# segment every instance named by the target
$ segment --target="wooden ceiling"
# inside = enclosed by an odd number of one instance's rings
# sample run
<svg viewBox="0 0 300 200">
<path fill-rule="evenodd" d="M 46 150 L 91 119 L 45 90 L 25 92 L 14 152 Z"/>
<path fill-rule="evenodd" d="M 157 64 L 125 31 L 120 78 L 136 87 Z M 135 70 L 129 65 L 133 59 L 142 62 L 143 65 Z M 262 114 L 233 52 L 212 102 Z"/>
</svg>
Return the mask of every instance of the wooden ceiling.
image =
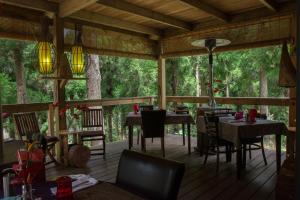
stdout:
<svg viewBox="0 0 300 200">
<path fill-rule="evenodd" d="M 76 22 L 86 26 L 87 35 L 90 35 L 92 31 L 99 33 L 97 40 L 102 36 L 114 41 L 113 36 L 119 38 L 127 38 L 123 41 L 131 43 L 127 45 L 126 49 L 127 53 L 132 53 L 137 54 L 137 49 L 143 48 L 128 38 L 130 36 L 141 43 L 146 44 L 144 48 L 153 48 L 140 52 L 142 55 L 157 56 L 158 41 L 163 41 L 159 44 L 168 44 L 168 48 L 162 50 L 163 52 L 170 53 L 186 51 L 189 52 L 195 48 L 185 42 L 183 50 L 177 42 L 183 40 L 188 41 L 192 38 L 215 37 L 228 37 L 226 34 L 247 29 L 240 27 L 252 26 L 254 34 L 259 34 L 259 26 L 255 26 L 255 24 L 267 23 L 271 30 L 281 31 L 279 24 L 286 29 L 276 37 L 268 32 L 258 40 L 254 42 L 259 42 L 263 39 L 262 43 L 269 40 L 282 40 L 282 38 L 289 38 L 290 34 L 289 30 L 292 22 L 292 17 L 295 13 L 295 0 L 184 0 L 79 0 L 8 0 L 0 0 L 0 19 L 5 19 L 0 21 L 0 37 L 10 37 L 18 38 L 17 35 L 25 35 L 28 39 L 28 29 L 29 25 L 24 29 L 25 24 L 31 23 L 34 28 L 39 24 L 39 16 L 46 14 L 49 16 L 57 15 L 65 19 L 65 28 L 72 28 Z M 124 44 L 122 48 L 117 45 L 113 45 L 116 51 L 124 51 Z M 255 36 L 248 36 L 249 40 L 244 43 L 253 42 L 253 38 Z M 129 45 L 133 45 L 134 52 L 130 52 Z M 101 48 L 103 48 L 94 44 L 93 49 Z M 26 22 L 22 25 L 17 19 Z M 170 44 L 176 44 L 173 49 Z M 243 39 L 238 40 L 243 44 Z M 119 37 L 117 34 L 126 36 Z M 284 18 L 288 20 L 279 21 Z M 226 35 L 222 35 L 223 31 Z M 105 43 L 112 44 L 111 42 Z"/>
</svg>

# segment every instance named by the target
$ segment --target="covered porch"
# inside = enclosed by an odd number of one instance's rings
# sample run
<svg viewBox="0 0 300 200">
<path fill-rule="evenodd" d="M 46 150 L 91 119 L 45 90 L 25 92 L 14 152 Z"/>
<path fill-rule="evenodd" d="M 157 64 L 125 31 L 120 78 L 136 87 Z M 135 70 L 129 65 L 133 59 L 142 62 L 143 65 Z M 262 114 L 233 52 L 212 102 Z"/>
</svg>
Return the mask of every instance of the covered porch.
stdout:
<svg viewBox="0 0 300 200">
<path fill-rule="evenodd" d="M 192 0 L 158 1 L 118 0 L 114 1 L 100 0 L 90 0 L 82 2 L 74 0 L 31 0 L 26 2 L 19 0 L 0 0 L 0 38 L 19 40 L 40 41 L 45 37 L 43 30 L 45 26 L 49 28 L 50 40 L 55 45 L 56 69 L 51 76 L 40 76 L 41 79 L 53 80 L 53 101 L 40 103 L 12 104 L 0 105 L 0 112 L 6 113 L 41 112 L 47 113 L 48 129 L 48 134 L 52 136 L 59 136 L 60 131 L 68 129 L 66 116 L 60 116 L 60 110 L 68 106 L 82 105 L 91 107 L 95 106 L 102 107 L 138 104 L 152 104 L 156 103 L 159 109 L 168 109 L 168 105 L 186 103 L 196 105 L 207 104 L 212 96 L 168 96 L 166 84 L 166 60 L 175 57 L 207 54 L 207 48 L 191 46 L 192 42 L 199 39 L 215 38 L 228 39 L 231 43 L 227 46 L 217 47 L 213 52 L 221 52 L 278 45 L 288 43 L 292 49 L 290 58 L 293 65 L 292 71 L 296 70 L 296 62 L 297 20 L 295 1 L 263 0 L 236 1 L 232 0 L 216 1 L 196 1 Z M 267 158 L 269 165 L 265 166 L 259 151 L 254 153 L 251 160 L 247 160 L 247 166 L 241 180 L 236 179 L 236 161 L 234 155 L 231 163 L 224 163 L 225 159 L 221 157 L 220 173 L 215 176 L 215 156 L 210 156 L 206 166 L 202 166 L 203 160 L 195 150 L 188 156 L 186 146 L 182 146 L 182 140 L 180 136 L 168 135 L 166 139 L 166 158 L 184 162 L 186 166 L 186 172 L 178 195 L 179 199 L 274 199 L 277 179 L 276 168 L 275 151 L 266 150 Z M 82 79 L 72 75 L 65 53 L 70 52 L 75 38 L 75 33 L 77 26 L 81 26 L 83 46 L 87 53 L 96 55 L 115 56 L 154 60 L 157 64 L 157 90 L 155 96 L 139 97 L 124 97 L 116 99 L 100 98 L 76 100 L 68 100 L 66 93 L 66 83 Z M 101 181 L 114 182 L 116 175 L 118 162 L 122 150 L 129 148 L 126 140 L 107 144 L 107 160 L 99 158 L 90 160 L 86 168 L 80 169 L 50 165 L 46 167 L 47 178 L 53 179 L 57 176 L 78 173 L 90 174 Z M 280 77 L 289 83 L 288 95 L 284 97 L 216 97 L 215 101 L 219 105 L 279 106 L 288 108 L 288 117 L 286 127 L 296 127 L 296 87 L 294 74 L 288 69 L 286 73 L 282 73 Z M 15 161 L 11 155 L 23 145 L 16 141 L 8 142 L 3 140 L 3 129 L 1 120 L 0 135 L 0 159 L 2 163 L 7 164 Z M 148 145 L 148 153 L 160 156 L 159 143 L 155 140 L 153 144 Z M 197 146 L 196 138 L 192 138 L 192 149 Z M 57 158 L 61 152 L 61 148 L 57 144 L 56 149 Z M 139 146 L 134 141 L 134 150 L 140 151 Z M 192 110 L 192 114 L 195 119 L 197 110 Z M 288 145 L 293 147 L 295 142 L 293 139 Z M 124 139 L 128 136 L 124 130 Z M 289 82 L 292 76 L 293 84 Z M 52 106 L 58 102 L 59 106 Z M 285 159 L 284 153 L 281 160 Z"/>
<path fill-rule="evenodd" d="M 238 199 L 245 199 L 258 200 L 262 199 L 271 200 L 275 200 L 275 190 L 277 177 L 276 168 L 276 158 L 274 150 L 266 150 L 268 165 L 265 165 L 260 151 L 253 151 L 252 159 L 247 161 L 246 169 L 239 181 L 236 177 L 236 161 L 234 153 L 232 162 L 226 163 L 225 155 L 221 155 L 220 171 L 217 176 L 215 171 L 216 165 L 216 156 L 209 156 L 207 165 L 203 166 L 204 156 L 200 157 L 199 153 L 193 152 L 189 156 L 187 152 L 187 146 L 182 146 L 182 137 L 170 134 L 166 136 L 166 159 L 169 159 L 184 162 L 186 166 L 186 170 L 179 192 L 178 199 L 199 199 L 203 200 L 214 199 L 227 200 Z M 52 166 L 47 166 L 47 177 L 49 180 L 54 179 L 58 176 L 72 174 L 89 174 L 99 180 L 114 183 L 116 178 L 120 155 L 123 150 L 128 148 L 128 140 L 107 144 L 107 153 L 106 160 L 96 158 L 92 158 L 88 163 L 86 168 L 73 168 L 61 166 L 60 167 Z M 150 139 L 147 142 L 147 153 L 156 156 L 161 157 L 160 143 L 160 139 L 155 139 L 153 144 Z M 134 151 L 141 151 L 140 146 L 136 144 L 136 138 L 134 138 Z M 192 146 L 196 146 L 196 138 L 192 138 Z M 285 153 L 282 153 L 282 160 L 285 156 Z"/>
</svg>

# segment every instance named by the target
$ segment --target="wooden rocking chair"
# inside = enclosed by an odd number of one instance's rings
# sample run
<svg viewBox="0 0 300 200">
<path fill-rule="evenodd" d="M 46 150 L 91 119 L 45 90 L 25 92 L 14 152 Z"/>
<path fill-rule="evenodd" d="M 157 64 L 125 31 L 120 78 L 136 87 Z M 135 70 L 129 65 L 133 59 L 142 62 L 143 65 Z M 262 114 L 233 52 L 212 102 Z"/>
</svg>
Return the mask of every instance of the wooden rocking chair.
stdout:
<svg viewBox="0 0 300 200">
<path fill-rule="evenodd" d="M 28 113 L 24 113 L 14 114 L 13 116 L 16 127 L 17 132 L 20 138 L 24 143 L 32 141 L 34 134 L 40 134 L 40 130 L 39 126 L 38 121 L 34 112 L 30 112 Z M 43 151 L 44 150 L 45 155 L 48 155 L 51 161 L 47 162 L 45 162 L 46 165 L 52 163 L 58 164 L 57 160 L 56 160 L 53 152 L 55 145 L 59 140 L 57 137 L 53 136 L 49 136 L 45 135 L 47 136 L 43 136 L 43 141 L 45 144 Z"/>
</svg>

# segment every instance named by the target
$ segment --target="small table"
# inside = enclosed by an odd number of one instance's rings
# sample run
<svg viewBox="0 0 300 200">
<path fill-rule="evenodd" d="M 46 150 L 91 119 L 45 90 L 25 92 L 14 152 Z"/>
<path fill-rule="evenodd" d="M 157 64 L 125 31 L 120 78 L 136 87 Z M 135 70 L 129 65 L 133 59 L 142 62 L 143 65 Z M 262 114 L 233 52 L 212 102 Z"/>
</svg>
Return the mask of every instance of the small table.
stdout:
<svg viewBox="0 0 300 200">
<path fill-rule="evenodd" d="M 192 153 L 191 152 L 190 129 L 190 124 L 194 124 L 194 121 L 191 115 L 186 113 L 178 114 L 174 112 L 167 112 L 166 115 L 165 124 L 187 124 L 188 144 L 188 154 Z M 128 126 L 128 137 L 129 137 L 128 141 L 129 145 L 129 149 L 131 149 L 133 142 L 133 126 L 140 126 L 142 125 L 142 121 L 141 114 L 139 113 L 135 114 L 134 112 L 129 112 L 126 118 L 125 125 L 126 126 Z M 184 126 L 183 129 L 184 131 Z"/>
<path fill-rule="evenodd" d="M 242 165 L 242 158 L 241 139 L 246 138 L 250 138 L 258 136 L 271 135 L 276 135 L 276 150 L 277 170 L 278 174 L 281 166 L 281 135 L 286 133 L 287 129 L 284 123 L 277 121 L 272 120 L 256 119 L 256 122 L 246 122 L 245 119 L 240 120 L 236 120 L 232 117 L 227 118 L 220 118 L 220 137 L 224 139 L 233 143 L 237 148 L 237 174 L 239 178 L 240 176 Z"/>
</svg>

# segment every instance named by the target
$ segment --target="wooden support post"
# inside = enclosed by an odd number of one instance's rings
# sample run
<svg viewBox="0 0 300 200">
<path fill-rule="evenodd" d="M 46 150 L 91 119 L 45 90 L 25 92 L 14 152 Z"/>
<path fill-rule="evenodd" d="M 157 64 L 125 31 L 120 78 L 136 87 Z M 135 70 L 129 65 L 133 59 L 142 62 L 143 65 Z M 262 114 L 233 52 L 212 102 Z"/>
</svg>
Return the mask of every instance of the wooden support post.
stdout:
<svg viewBox="0 0 300 200">
<path fill-rule="evenodd" d="M 57 65 L 56 76 L 59 77 L 64 77 L 66 70 L 62 67 L 64 56 L 64 23 L 62 18 L 61 18 L 56 14 L 54 17 L 53 23 L 54 31 L 53 30 L 54 36 L 54 44 L 56 48 L 57 57 L 56 58 Z M 59 102 L 58 108 L 58 112 L 54 112 L 55 124 L 57 125 L 55 125 L 59 130 L 54 131 L 56 136 L 58 136 L 60 130 L 64 130 L 67 128 L 66 123 L 66 117 L 65 115 L 61 116 L 59 114 L 59 110 L 65 107 L 65 84 L 61 82 L 64 80 L 57 79 L 59 80 L 54 80 L 54 102 Z M 56 147 L 56 151 L 59 156 L 60 154 L 60 149 L 58 144 Z"/>
<path fill-rule="evenodd" d="M 166 109 L 166 80 L 165 63 L 165 59 L 160 56 L 158 60 L 158 104 L 160 109 Z"/>
<path fill-rule="evenodd" d="M 2 87 L 0 84 L 0 161 L 3 157 L 3 141 L 4 143 L 3 138 L 3 128 L 2 113 L 2 102 L 1 95 Z"/>
</svg>

